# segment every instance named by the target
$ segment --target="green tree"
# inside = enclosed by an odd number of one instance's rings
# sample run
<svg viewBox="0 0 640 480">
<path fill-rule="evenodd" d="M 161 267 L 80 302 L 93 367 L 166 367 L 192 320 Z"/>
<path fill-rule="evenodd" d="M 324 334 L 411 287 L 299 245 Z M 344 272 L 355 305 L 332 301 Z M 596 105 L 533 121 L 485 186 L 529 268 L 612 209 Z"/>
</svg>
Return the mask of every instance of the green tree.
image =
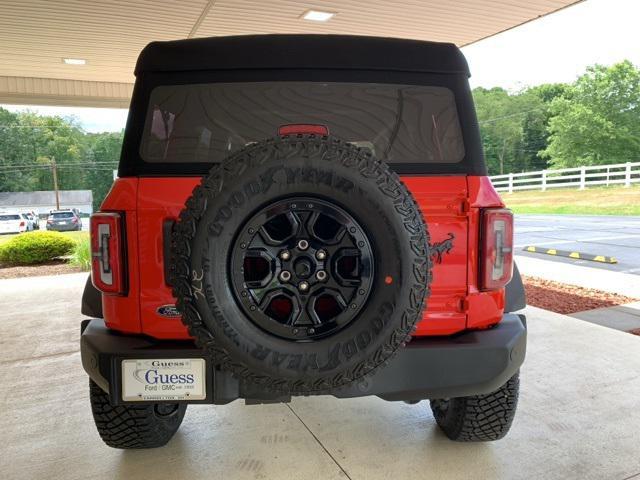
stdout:
<svg viewBox="0 0 640 480">
<path fill-rule="evenodd" d="M 111 186 L 113 179 L 113 171 L 117 166 L 120 155 L 123 133 L 111 133 L 89 134 L 85 133 L 75 119 L 52 116 L 41 116 L 31 112 L 12 113 L 0 107 L 0 191 L 18 191 L 49 190 L 53 188 L 52 170 L 51 165 L 54 158 L 58 168 L 58 185 L 61 190 L 78 189 L 89 189 L 93 191 L 94 208 L 98 207 Z"/>
<path fill-rule="evenodd" d="M 85 139 L 88 150 L 88 159 L 89 163 L 87 176 L 91 185 L 92 185 L 94 209 L 98 209 L 109 190 L 113 181 L 113 170 L 116 169 L 121 153 L 123 137 L 123 131 L 115 133 L 110 133 L 88 134 Z"/>
<path fill-rule="evenodd" d="M 640 157 L 640 71 L 628 60 L 609 67 L 598 65 L 589 68 L 567 91 L 564 95 L 558 96 L 551 103 L 551 118 L 549 124 L 549 142 L 544 154 L 554 167 L 568 167 L 637 161 Z"/>
<path fill-rule="evenodd" d="M 544 84 L 527 89 L 523 94 L 529 97 L 528 101 L 529 103 L 528 110 L 523 118 L 522 149 L 523 162 L 521 166 L 523 171 L 541 170 L 548 168 L 548 160 L 543 151 L 547 148 L 549 134 L 548 130 L 549 122 L 551 115 L 550 105 L 554 99 L 565 95 L 569 85 L 556 83 L 558 84 Z"/>
<path fill-rule="evenodd" d="M 536 97 L 520 94 L 511 94 L 503 88 L 496 87 L 491 89 L 477 88 L 473 91 L 483 145 L 490 174 L 501 174 L 519 170 L 523 163 L 523 119 L 527 112 L 539 107 L 538 102 L 534 104 L 532 102 Z"/>
</svg>

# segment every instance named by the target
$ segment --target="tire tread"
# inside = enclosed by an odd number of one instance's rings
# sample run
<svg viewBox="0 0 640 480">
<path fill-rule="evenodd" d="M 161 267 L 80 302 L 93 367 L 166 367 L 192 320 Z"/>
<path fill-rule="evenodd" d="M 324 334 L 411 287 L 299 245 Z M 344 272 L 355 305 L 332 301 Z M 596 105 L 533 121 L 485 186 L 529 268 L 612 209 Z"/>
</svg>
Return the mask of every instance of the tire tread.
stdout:
<svg viewBox="0 0 640 480">
<path fill-rule="evenodd" d="M 112 406 L 109 400 L 109 395 L 105 392 L 94 382 L 90 380 L 90 399 L 93 416 L 97 430 L 104 443 L 113 448 L 130 449 L 156 448 L 165 445 L 173 436 L 180 426 L 186 410 L 186 405 L 181 405 L 175 414 L 165 419 L 157 417 L 154 413 L 154 405 L 128 405 Z"/>
<path fill-rule="evenodd" d="M 508 432 L 512 424 L 517 407 L 519 392 L 519 374 L 516 374 L 506 383 L 496 391 L 489 394 L 454 398 L 447 400 L 431 400 L 430 405 L 435 418 L 439 426 L 449 438 L 456 441 L 465 442 L 494 441 L 504 437 Z"/>
</svg>

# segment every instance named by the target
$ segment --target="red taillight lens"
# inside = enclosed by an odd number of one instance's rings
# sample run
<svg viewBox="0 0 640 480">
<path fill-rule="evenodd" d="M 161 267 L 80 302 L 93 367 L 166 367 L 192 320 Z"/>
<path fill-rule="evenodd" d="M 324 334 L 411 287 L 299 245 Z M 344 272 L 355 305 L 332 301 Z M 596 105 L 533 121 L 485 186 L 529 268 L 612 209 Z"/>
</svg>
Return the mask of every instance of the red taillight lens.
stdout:
<svg viewBox="0 0 640 480">
<path fill-rule="evenodd" d="M 25 222 L 23 221 L 21 221 L 19 225 L 19 227 L 23 227 L 25 226 Z"/>
<path fill-rule="evenodd" d="M 78 223 L 78 220 L 75 216 L 72 220 L 72 223 Z"/>
<path fill-rule="evenodd" d="M 92 282 L 96 288 L 106 294 L 118 295 L 125 293 L 124 242 L 123 217 L 118 213 L 100 212 L 92 215 L 90 221 L 92 268 Z"/>
<path fill-rule="evenodd" d="M 486 209 L 482 211 L 481 256 L 480 289 L 485 290 L 494 290 L 502 288 L 511 280 L 513 272 L 513 216 L 511 211 L 507 209 Z"/>
<path fill-rule="evenodd" d="M 329 130 L 327 126 L 315 124 L 290 124 L 286 125 L 279 126 L 278 133 L 281 136 L 287 135 L 306 134 L 313 134 L 318 135 L 325 136 L 329 135 Z"/>
<path fill-rule="evenodd" d="M 52 219 L 48 219 L 47 222 L 48 224 L 52 224 L 53 222 L 53 220 Z"/>
</svg>

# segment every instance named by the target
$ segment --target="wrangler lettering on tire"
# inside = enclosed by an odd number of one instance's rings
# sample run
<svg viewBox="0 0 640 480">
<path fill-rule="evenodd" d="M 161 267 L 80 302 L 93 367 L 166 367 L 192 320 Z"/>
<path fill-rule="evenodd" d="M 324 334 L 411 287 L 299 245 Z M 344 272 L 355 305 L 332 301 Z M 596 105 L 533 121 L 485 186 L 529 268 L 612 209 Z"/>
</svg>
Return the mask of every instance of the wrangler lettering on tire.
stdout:
<svg viewBox="0 0 640 480">
<path fill-rule="evenodd" d="M 422 315 L 429 292 L 431 269 L 427 228 L 413 197 L 395 174 L 366 151 L 335 138 L 309 135 L 275 137 L 249 146 L 214 167 L 193 192 L 179 218 L 172 239 L 171 271 L 174 296 L 189 331 L 211 356 L 215 364 L 233 372 L 240 378 L 283 392 L 320 392 L 356 381 L 380 367 L 406 343 Z"/>
</svg>

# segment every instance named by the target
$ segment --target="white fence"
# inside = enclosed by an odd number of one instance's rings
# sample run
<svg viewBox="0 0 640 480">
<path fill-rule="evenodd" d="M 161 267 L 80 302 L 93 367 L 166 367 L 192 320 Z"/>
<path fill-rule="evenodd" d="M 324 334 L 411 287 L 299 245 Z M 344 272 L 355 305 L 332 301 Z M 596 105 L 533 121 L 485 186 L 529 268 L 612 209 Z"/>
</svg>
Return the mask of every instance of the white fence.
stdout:
<svg viewBox="0 0 640 480">
<path fill-rule="evenodd" d="M 624 185 L 626 187 L 630 187 L 632 183 L 640 183 L 640 162 L 580 167 L 561 169 L 556 169 L 519 173 L 515 173 L 492 176 L 490 178 L 497 191 L 510 193 L 521 190 L 539 190 L 543 191 L 553 188 L 577 188 L 582 190 L 590 186 Z"/>
</svg>

